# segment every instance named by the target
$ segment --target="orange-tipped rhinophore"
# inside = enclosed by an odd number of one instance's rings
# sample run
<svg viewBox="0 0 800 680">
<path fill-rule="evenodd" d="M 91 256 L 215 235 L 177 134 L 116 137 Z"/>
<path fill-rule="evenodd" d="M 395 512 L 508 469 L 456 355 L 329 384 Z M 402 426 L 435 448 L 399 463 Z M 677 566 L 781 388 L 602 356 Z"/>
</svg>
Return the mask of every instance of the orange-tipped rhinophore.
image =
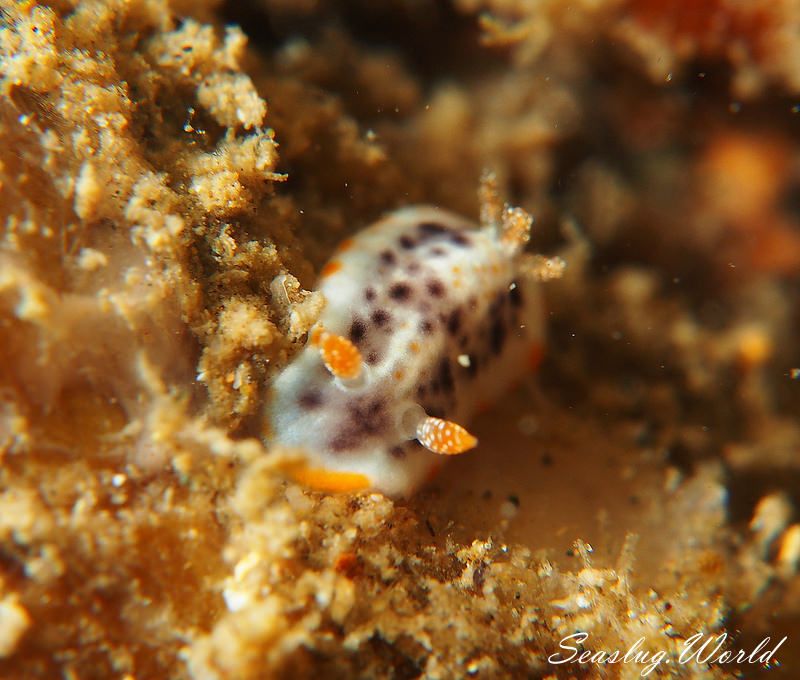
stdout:
<svg viewBox="0 0 800 680">
<path fill-rule="evenodd" d="M 314 334 L 312 341 L 319 349 L 326 367 L 334 376 L 346 380 L 358 378 L 362 370 L 362 357 L 360 352 L 350 340 L 342 336 L 322 330 Z"/>
<path fill-rule="evenodd" d="M 420 443 L 432 452 L 445 455 L 453 455 L 462 453 L 477 446 L 478 440 L 464 428 L 454 422 L 429 416 L 420 423 L 417 429 L 417 438 Z"/>
</svg>

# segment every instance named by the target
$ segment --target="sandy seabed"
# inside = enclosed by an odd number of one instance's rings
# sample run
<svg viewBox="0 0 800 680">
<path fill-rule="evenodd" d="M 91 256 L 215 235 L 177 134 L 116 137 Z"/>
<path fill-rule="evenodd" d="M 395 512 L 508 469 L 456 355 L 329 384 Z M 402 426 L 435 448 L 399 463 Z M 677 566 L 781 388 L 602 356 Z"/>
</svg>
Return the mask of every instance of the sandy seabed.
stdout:
<svg viewBox="0 0 800 680">
<path fill-rule="evenodd" d="M 664 658 L 649 677 L 796 677 L 800 671 L 800 422 L 800 203 L 800 4 L 795 0 L 576 0 L 434 0 L 64 1 L 0 1 L 0 678 L 37 678 L 520 677 L 551 678 L 640 677 L 644 664 L 548 663 L 564 637 L 583 630 L 588 651 L 641 648 Z M 536 216 L 532 249 L 565 258 L 566 276 L 546 285 L 548 347 L 540 372 L 474 423 L 480 449 L 451 462 L 431 486 L 404 502 L 373 494 L 325 495 L 290 482 L 291 452 L 266 449 L 260 437 L 269 381 L 301 348 L 325 301 L 314 290 L 315 275 L 337 243 L 391 209 L 424 201 L 478 218 L 477 180 L 485 168 L 495 169 L 504 195 Z M 788 638 L 767 664 L 679 662 L 687 638 L 724 634 L 732 651 Z"/>
</svg>

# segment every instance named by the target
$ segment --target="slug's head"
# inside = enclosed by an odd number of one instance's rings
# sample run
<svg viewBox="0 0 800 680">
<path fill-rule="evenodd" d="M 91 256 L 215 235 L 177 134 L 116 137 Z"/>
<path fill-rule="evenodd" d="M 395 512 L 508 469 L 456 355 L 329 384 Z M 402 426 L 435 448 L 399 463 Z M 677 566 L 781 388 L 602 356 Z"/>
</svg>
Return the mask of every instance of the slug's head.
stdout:
<svg viewBox="0 0 800 680">
<path fill-rule="evenodd" d="M 420 444 L 433 453 L 448 455 L 460 454 L 476 446 L 478 440 L 464 428 L 456 423 L 427 415 L 422 407 L 416 404 L 402 405 L 396 416 L 393 431 L 403 440 L 417 440 Z M 345 337 L 327 332 L 320 327 L 312 334 L 311 343 L 318 348 L 325 367 L 331 375 L 345 390 L 363 386 L 367 380 L 368 368 L 356 346 Z"/>
<path fill-rule="evenodd" d="M 307 349 L 275 380 L 269 414 L 275 443 L 302 450 L 308 462 L 295 475 L 298 480 L 316 489 L 330 491 L 347 491 L 375 488 L 393 496 L 406 495 L 419 486 L 440 466 L 441 456 L 456 455 L 477 446 L 477 439 L 457 423 L 428 415 L 421 406 L 399 395 L 364 362 L 358 349 L 350 340 L 319 327 L 312 332 Z"/>
</svg>

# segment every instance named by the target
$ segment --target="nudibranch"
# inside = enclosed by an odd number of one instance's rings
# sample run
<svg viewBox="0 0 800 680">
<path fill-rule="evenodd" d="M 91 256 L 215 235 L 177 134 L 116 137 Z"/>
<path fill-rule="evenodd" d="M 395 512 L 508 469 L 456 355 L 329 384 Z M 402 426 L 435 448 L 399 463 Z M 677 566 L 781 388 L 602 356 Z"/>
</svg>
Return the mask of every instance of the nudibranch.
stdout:
<svg viewBox="0 0 800 680">
<path fill-rule="evenodd" d="M 481 187 L 481 226 L 437 207 L 417 206 L 397 210 L 343 243 L 322 270 L 318 287 L 327 303 L 303 350 L 274 380 L 267 409 L 270 442 L 304 452 L 305 462 L 294 474 L 298 480 L 316 489 L 347 491 L 374 489 L 391 496 L 407 496 L 428 480 L 440 466 L 443 457 L 472 449 L 478 441 L 464 426 L 475 412 L 496 398 L 541 359 L 543 340 L 542 313 L 538 281 L 557 275 L 563 263 L 523 253 L 533 219 L 523 210 L 501 205 L 492 175 L 485 176 Z"/>
</svg>

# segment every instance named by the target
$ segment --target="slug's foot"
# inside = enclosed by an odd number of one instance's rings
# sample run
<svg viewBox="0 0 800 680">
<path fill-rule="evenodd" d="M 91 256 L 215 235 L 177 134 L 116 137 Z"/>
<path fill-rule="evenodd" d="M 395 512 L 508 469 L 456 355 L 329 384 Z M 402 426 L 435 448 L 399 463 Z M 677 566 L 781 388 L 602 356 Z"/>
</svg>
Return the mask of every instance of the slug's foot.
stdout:
<svg viewBox="0 0 800 680">
<path fill-rule="evenodd" d="M 315 468 L 302 466 L 292 472 L 292 477 L 299 483 L 313 490 L 324 492 L 355 492 L 368 489 L 371 485 L 369 478 L 361 473 L 332 470 L 324 468 Z"/>
</svg>

